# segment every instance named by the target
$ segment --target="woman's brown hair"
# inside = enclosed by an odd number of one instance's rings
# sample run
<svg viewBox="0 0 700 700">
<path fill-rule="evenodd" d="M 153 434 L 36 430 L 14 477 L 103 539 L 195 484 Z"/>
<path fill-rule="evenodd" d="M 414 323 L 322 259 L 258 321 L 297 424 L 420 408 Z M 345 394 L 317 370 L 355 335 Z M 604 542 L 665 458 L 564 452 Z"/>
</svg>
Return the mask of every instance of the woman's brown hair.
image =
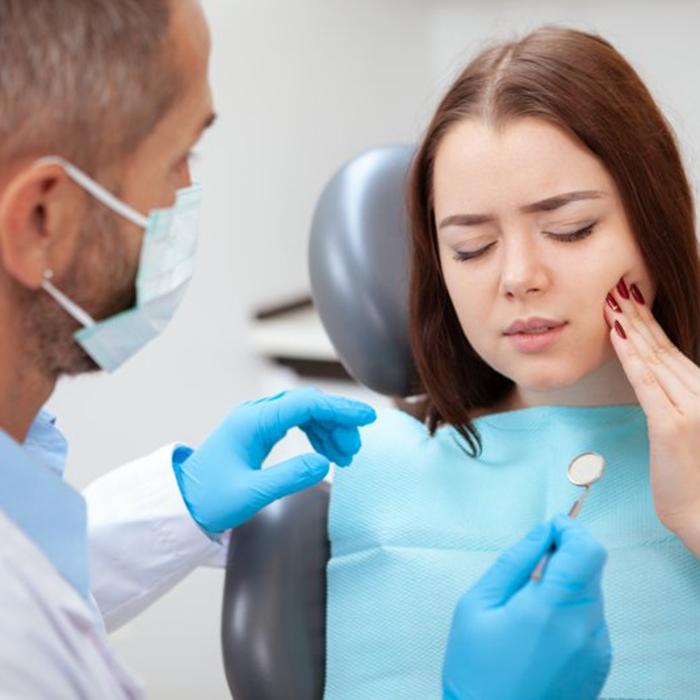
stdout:
<svg viewBox="0 0 700 700">
<path fill-rule="evenodd" d="M 590 33 L 555 27 L 543 27 L 514 42 L 503 43 L 483 51 L 462 72 L 442 100 L 417 151 L 408 183 L 408 202 L 412 236 L 412 270 L 410 292 L 410 324 L 412 349 L 423 392 L 427 395 L 422 414 L 432 434 L 442 424 L 455 426 L 475 455 L 482 444 L 470 417 L 476 409 L 492 407 L 512 390 L 513 382 L 490 367 L 476 354 L 462 331 L 441 274 L 433 209 L 433 169 L 436 152 L 444 136 L 457 123 L 474 117 L 498 128 L 517 118 L 534 116 L 566 130 L 590 150 L 613 177 L 646 264 L 658 287 L 652 311 L 672 342 L 695 362 L 700 361 L 700 262 L 696 237 L 693 197 L 673 131 L 635 70 L 607 41 Z"/>
</svg>

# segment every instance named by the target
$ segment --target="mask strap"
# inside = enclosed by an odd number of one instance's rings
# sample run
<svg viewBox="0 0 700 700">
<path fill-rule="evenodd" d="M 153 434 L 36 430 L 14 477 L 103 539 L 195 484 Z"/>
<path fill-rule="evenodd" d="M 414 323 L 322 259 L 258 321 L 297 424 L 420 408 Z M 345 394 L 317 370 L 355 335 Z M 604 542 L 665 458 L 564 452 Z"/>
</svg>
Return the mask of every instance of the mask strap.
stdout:
<svg viewBox="0 0 700 700">
<path fill-rule="evenodd" d="M 41 287 L 54 298 L 54 299 L 65 311 L 84 327 L 87 328 L 94 326 L 96 323 L 94 319 L 53 285 L 50 281 L 53 277 L 53 270 L 47 269 L 44 274 L 44 278 L 42 282 Z"/>
<path fill-rule="evenodd" d="M 35 167 L 50 164 L 60 165 L 73 180 L 106 206 L 136 225 L 144 229 L 148 228 L 148 218 L 144 216 L 120 200 L 84 172 L 68 161 L 58 156 L 49 156 L 38 159 L 34 164 Z"/>
</svg>

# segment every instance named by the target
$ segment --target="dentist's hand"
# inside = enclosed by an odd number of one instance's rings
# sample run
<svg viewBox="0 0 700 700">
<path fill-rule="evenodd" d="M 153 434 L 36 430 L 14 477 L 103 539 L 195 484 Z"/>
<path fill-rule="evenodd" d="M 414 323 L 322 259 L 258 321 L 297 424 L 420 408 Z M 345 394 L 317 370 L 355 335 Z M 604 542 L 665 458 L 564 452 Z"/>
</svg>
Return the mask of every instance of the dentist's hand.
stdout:
<svg viewBox="0 0 700 700">
<path fill-rule="evenodd" d="M 340 397 L 331 397 L 313 389 L 302 389 L 283 393 L 271 398 L 248 402 L 233 410 L 229 415 L 195 452 L 182 448 L 176 452 L 173 465 L 181 492 L 190 512 L 198 524 L 213 535 L 241 524 L 274 500 L 302 490 L 321 481 L 327 473 L 331 461 L 341 466 L 348 466 L 361 445 L 358 428 L 374 421 L 376 417 L 374 410 L 365 404 Z M 304 431 L 316 452 L 302 455 L 272 467 L 261 469 L 262 464 L 273 447 L 294 426 Z"/>
<path fill-rule="evenodd" d="M 457 604 L 443 670 L 443 689 L 445 700 L 591 700 L 598 697 L 610 669 L 611 649 L 604 615 L 600 579 L 606 556 L 604 549 L 573 519 L 558 515 L 550 522 L 540 524 L 521 541 L 503 554 L 495 564 Z M 539 560 L 553 542 L 557 546 L 539 582 L 529 578 Z"/>
</svg>

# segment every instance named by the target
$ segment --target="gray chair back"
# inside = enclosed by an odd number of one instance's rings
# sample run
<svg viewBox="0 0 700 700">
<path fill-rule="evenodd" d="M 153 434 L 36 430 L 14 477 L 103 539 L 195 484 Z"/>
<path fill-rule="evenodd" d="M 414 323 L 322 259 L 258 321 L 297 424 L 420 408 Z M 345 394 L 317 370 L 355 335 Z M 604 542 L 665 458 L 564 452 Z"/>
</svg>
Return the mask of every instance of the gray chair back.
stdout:
<svg viewBox="0 0 700 700">
<path fill-rule="evenodd" d="M 344 366 L 354 379 L 378 393 L 395 397 L 404 397 L 413 395 L 416 384 L 409 342 L 408 325 L 409 249 L 405 196 L 405 183 L 415 150 L 412 145 L 395 145 L 371 149 L 348 162 L 332 177 L 321 195 L 312 222 L 309 250 L 309 269 L 314 302 L 324 326 Z"/>
</svg>

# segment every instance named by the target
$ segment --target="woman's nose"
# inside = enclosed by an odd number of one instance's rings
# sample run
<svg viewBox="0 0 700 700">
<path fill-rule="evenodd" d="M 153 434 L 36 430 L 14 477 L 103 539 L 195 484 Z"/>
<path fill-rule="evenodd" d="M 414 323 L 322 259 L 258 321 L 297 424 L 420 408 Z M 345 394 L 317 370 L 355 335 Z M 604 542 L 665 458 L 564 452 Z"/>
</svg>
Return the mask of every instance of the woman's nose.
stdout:
<svg viewBox="0 0 700 700">
<path fill-rule="evenodd" d="M 506 243 L 501 272 L 501 285 L 503 293 L 507 296 L 520 297 L 544 291 L 547 287 L 549 278 L 545 263 L 534 242 L 524 241 Z"/>
</svg>

